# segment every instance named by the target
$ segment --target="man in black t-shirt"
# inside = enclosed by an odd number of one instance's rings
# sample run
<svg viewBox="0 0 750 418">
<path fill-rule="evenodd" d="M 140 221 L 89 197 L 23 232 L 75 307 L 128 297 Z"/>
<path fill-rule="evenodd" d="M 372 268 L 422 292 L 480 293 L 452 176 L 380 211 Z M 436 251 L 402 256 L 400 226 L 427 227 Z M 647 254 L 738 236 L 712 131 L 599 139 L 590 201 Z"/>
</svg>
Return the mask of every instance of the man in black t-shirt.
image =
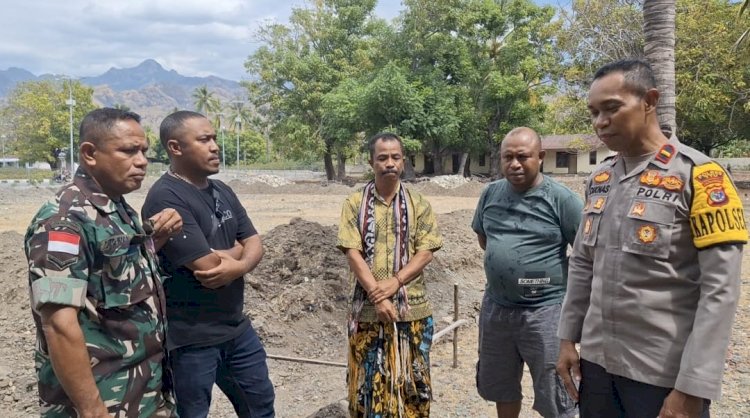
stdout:
<svg viewBox="0 0 750 418">
<path fill-rule="evenodd" d="M 235 194 L 225 183 L 207 177 L 218 172 L 220 163 L 215 132 L 207 118 L 197 112 L 179 111 L 166 117 L 160 126 L 160 141 L 169 154 L 171 167 L 150 189 L 142 210 L 144 219 L 165 208 L 175 208 L 183 218 L 183 232 L 171 238 L 159 252 L 161 265 L 169 277 L 164 284 L 166 294 L 168 323 L 167 340 L 174 382 L 178 413 L 182 418 L 207 417 L 213 384 L 217 384 L 230 400 L 239 417 L 274 417 L 274 389 L 268 375 L 265 351 L 243 310 L 244 275 L 256 267 L 263 255 L 260 237 Z"/>
</svg>

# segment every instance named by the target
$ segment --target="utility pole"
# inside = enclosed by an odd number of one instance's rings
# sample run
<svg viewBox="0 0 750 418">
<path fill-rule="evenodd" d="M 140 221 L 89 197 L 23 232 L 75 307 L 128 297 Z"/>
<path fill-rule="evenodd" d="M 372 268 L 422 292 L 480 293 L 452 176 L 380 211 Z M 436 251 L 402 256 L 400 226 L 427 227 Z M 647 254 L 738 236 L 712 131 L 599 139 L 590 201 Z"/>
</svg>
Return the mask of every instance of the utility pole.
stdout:
<svg viewBox="0 0 750 418">
<path fill-rule="evenodd" d="M 242 119 L 239 115 L 235 118 L 235 122 L 237 126 L 236 147 L 236 163 L 237 167 L 239 167 L 240 145 L 240 133 L 241 129 Z"/>
</svg>

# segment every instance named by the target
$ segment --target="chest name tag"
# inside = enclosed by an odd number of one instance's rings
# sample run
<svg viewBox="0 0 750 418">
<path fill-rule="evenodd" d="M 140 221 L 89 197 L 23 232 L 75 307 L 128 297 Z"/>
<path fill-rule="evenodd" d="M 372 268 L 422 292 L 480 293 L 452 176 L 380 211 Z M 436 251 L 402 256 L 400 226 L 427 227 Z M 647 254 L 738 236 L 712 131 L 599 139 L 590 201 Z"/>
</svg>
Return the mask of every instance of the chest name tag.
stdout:
<svg viewBox="0 0 750 418">
<path fill-rule="evenodd" d="M 521 286 L 532 286 L 547 285 L 551 283 L 551 279 L 550 277 L 547 277 L 543 278 L 519 278 L 518 281 L 518 285 Z"/>
</svg>

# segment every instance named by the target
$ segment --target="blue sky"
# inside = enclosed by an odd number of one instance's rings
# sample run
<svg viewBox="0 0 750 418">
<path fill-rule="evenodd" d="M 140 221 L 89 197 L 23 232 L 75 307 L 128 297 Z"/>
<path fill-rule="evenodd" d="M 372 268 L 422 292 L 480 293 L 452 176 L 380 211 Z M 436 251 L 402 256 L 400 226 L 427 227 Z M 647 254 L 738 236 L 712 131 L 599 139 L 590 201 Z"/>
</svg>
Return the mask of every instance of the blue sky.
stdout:
<svg viewBox="0 0 750 418">
<path fill-rule="evenodd" d="M 230 79 L 238 80 L 245 77 L 243 64 L 246 58 L 258 45 L 253 36 L 259 26 L 267 22 L 287 22 L 291 9 L 306 5 L 305 0 L 81 0 L 26 0 L 20 1 L 2 0 L 3 12 L 0 18 L 0 71 L 9 67 L 22 67 L 37 75 L 47 73 L 71 75 L 75 77 L 99 75 L 112 67 L 122 68 L 135 66 L 147 58 L 155 59 L 168 69 L 173 69 L 184 75 L 193 76 L 215 75 Z M 401 0 L 380 0 L 376 9 L 377 15 L 389 19 L 395 17 L 401 9 Z M 537 4 L 567 5 L 571 0 L 536 0 Z"/>
</svg>

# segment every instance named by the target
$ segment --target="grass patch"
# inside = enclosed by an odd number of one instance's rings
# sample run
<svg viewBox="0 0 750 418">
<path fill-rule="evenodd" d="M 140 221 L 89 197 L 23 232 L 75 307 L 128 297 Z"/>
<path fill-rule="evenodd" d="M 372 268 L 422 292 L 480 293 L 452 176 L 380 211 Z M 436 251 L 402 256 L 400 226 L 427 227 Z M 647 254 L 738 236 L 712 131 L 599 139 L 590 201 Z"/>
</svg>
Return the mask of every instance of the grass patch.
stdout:
<svg viewBox="0 0 750 418">
<path fill-rule="evenodd" d="M 48 169 L 32 169 L 9 167 L 4 167 L 0 169 L 0 180 L 4 181 L 11 180 L 25 179 L 30 181 L 37 182 L 47 179 L 53 179 L 55 172 Z"/>
</svg>

